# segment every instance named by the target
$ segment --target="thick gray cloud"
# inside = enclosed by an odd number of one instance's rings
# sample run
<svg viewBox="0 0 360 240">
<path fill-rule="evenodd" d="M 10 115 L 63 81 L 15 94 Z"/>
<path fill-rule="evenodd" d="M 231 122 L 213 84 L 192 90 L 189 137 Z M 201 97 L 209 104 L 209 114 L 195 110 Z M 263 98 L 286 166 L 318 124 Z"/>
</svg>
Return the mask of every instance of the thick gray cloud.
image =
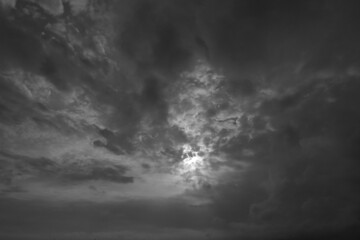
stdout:
<svg viewBox="0 0 360 240">
<path fill-rule="evenodd" d="M 94 180 L 98 180 L 123 183 L 132 183 L 134 179 L 130 176 L 126 176 L 127 168 L 121 165 L 101 160 L 88 159 L 85 163 L 80 161 L 73 163 L 58 163 L 50 159 L 44 158 L 34 158 L 2 152 L 0 152 L 0 158 L 2 162 L 2 167 L 7 170 L 1 172 L 4 174 L 4 178 L 1 183 L 6 183 L 10 187 L 3 190 L 7 191 L 10 189 L 16 189 L 16 186 L 11 186 L 11 179 L 19 175 L 24 174 L 51 180 L 66 184 Z M 6 175 L 9 178 L 5 178 Z"/>
</svg>

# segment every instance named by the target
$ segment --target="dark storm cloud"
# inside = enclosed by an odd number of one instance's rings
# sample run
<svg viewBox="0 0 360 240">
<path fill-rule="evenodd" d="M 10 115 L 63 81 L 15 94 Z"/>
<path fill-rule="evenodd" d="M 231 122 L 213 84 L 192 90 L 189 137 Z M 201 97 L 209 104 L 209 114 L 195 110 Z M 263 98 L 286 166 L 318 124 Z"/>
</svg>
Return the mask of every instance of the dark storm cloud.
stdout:
<svg viewBox="0 0 360 240">
<path fill-rule="evenodd" d="M 215 188 L 218 194 L 214 203 L 214 210 L 217 217 L 223 221 L 228 223 L 233 222 L 246 222 L 251 220 L 251 212 L 250 210 L 253 204 L 263 201 L 267 196 L 266 192 L 261 186 L 262 181 L 266 178 L 266 172 L 262 169 L 258 168 L 251 171 L 245 176 L 243 181 L 239 182 L 235 182 L 231 184 L 221 185 Z"/>
<path fill-rule="evenodd" d="M 123 183 L 131 183 L 135 180 L 133 179 L 135 178 L 127 176 L 123 176 L 124 172 L 124 168 L 122 167 L 117 167 L 109 168 L 111 167 L 105 168 L 98 167 L 96 168 L 89 170 L 91 171 L 82 172 L 66 173 L 61 176 L 66 180 L 70 180 L 72 182 L 80 181 L 99 180 L 100 180 Z"/>
<path fill-rule="evenodd" d="M 254 172 L 244 176 L 245 179 L 251 179 L 250 175 L 257 180 L 248 185 L 246 180 L 244 184 L 249 187 L 242 189 L 240 181 L 238 188 L 238 196 L 234 190 L 235 197 L 224 198 L 223 202 L 238 197 L 244 201 L 250 196 L 255 196 L 246 203 L 238 199 L 234 205 L 239 211 L 243 208 L 243 213 L 237 216 L 233 210 L 227 216 L 219 210 L 219 216 L 232 221 L 247 217 L 262 223 L 284 223 L 288 221 L 297 224 L 308 224 L 316 228 L 318 222 L 324 224 L 345 225 L 358 223 L 359 211 L 358 205 L 360 198 L 357 189 L 359 185 L 359 174 L 358 147 L 359 112 L 353 103 L 358 102 L 358 78 L 347 77 L 324 90 L 313 85 L 311 88 L 299 89 L 302 94 L 297 94 L 276 100 L 277 109 L 267 106 L 262 109 L 267 114 L 271 114 L 276 131 L 255 136 L 251 139 L 239 137 L 223 149 L 235 159 L 242 159 L 253 163 Z M 247 149 L 253 150 L 255 155 L 251 157 L 244 157 L 243 152 Z M 226 192 L 226 186 L 219 189 Z M 226 210 L 223 206 L 220 210 Z M 329 101 L 330 97 L 334 101 Z"/>
<path fill-rule="evenodd" d="M 164 123 L 167 115 L 167 107 L 163 97 L 164 81 L 152 75 L 147 71 L 143 72 L 139 70 L 135 77 L 129 77 L 115 69 L 104 56 L 97 51 L 99 47 L 90 32 L 95 30 L 85 27 L 93 20 L 82 16 L 69 15 L 65 27 L 63 21 L 64 15 L 54 17 L 43 9 L 41 5 L 26 1 L 17 1 L 16 7 L 9 12 L 4 11 L 4 15 L 1 19 L 2 42 L 1 47 L 3 64 L 1 66 L 3 71 L 28 71 L 32 73 L 41 75 L 61 92 L 70 91 L 75 88 L 82 88 L 88 95 L 93 104 L 104 104 L 113 108 L 113 112 L 106 122 L 107 128 L 99 131 L 99 135 L 104 137 L 108 142 L 94 141 L 94 147 L 105 147 L 112 152 L 118 154 L 128 153 L 134 150 L 132 139 L 137 132 L 141 121 L 144 117 L 149 118 L 152 124 L 158 125 Z M 14 120 L 22 121 L 30 117 L 40 126 L 50 126 L 61 130 L 77 123 L 58 115 L 51 106 L 36 102 L 28 104 L 31 100 L 26 97 L 9 82 L 2 82 L 3 100 L 1 104 L 2 120 L 10 124 Z M 169 67 L 165 65 L 177 59 L 177 52 L 186 52 L 177 41 L 177 28 L 172 26 L 163 26 L 163 19 L 154 25 L 162 25 L 149 31 L 151 35 L 155 30 L 158 40 L 154 41 L 155 55 L 155 65 L 159 65 L 163 72 Z M 67 36 L 63 36 L 57 30 L 58 25 L 67 29 Z M 86 55 L 86 51 L 92 52 L 96 57 Z M 38 107 L 47 114 L 38 113 Z M 180 60 L 181 64 L 187 60 Z M 76 128 L 71 131 L 78 131 Z M 168 17 L 172 17 L 171 13 Z"/>
<path fill-rule="evenodd" d="M 43 158 L 32 158 L 14 154 L 10 154 L 5 152 L 0 152 L 0 155 L 7 158 L 10 158 L 16 161 L 21 164 L 24 164 L 24 166 L 28 166 L 34 168 L 38 170 L 44 170 L 48 168 L 48 167 L 52 167 L 56 165 L 54 162 L 49 159 Z"/>
<path fill-rule="evenodd" d="M 313 74 L 321 69 L 329 68 L 343 70 L 351 64 L 359 60 L 358 55 L 359 48 L 356 43 L 360 37 L 358 33 L 356 23 L 358 19 L 358 15 L 354 9 L 357 9 L 357 1 L 350 1 L 346 6 L 337 1 L 298 1 L 290 3 L 286 1 L 224 1 L 220 3 L 216 1 L 206 1 L 198 11 L 198 23 L 201 34 L 208 44 L 209 51 L 211 56 L 210 60 L 215 66 L 225 69 L 224 73 L 228 79 L 230 90 L 235 96 L 254 94 L 256 89 L 273 81 L 286 71 L 290 70 L 292 64 L 305 64 L 301 69 L 304 73 Z M 261 78 L 266 77 L 265 83 Z"/>
<path fill-rule="evenodd" d="M 129 137 L 136 132 L 137 123 L 141 118 L 140 112 L 135 110 L 141 98 L 133 94 L 125 94 L 119 93 L 111 86 L 102 82 L 106 77 L 107 72 L 101 67 L 108 62 L 98 55 L 94 58 L 86 57 L 82 47 L 90 51 L 96 51 L 95 39 L 84 34 L 87 30 L 83 27 L 91 20 L 77 16 L 68 15 L 69 21 L 75 22 L 76 26 L 69 24 L 67 36 L 63 36 L 57 32 L 57 24 L 63 24 L 62 15 L 57 18 L 48 13 L 37 4 L 26 1 L 17 1 L 16 7 L 9 12 L 4 10 L 4 14 L 1 18 L 0 25 L 1 36 L 0 43 L 0 67 L 5 73 L 9 71 L 25 71 L 42 76 L 62 92 L 81 87 L 88 92 L 92 102 L 114 106 L 116 113 L 113 120 L 109 120 L 109 124 L 117 121 L 115 129 L 120 125 L 128 129 L 127 133 L 122 133 L 121 138 L 125 135 Z M 30 117 L 38 124 L 64 128 L 69 127 L 65 120 L 50 108 L 46 106 L 39 110 L 49 110 L 46 115 L 38 113 L 37 106 L 45 106 L 39 103 L 33 103 L 15 88 L 11 82 L 1 79 L 2 90 L 1 107 L 2 121 L 9 123 L 13 121 L 22 121 Z M 120 145 L 126 144 L 127 148 L 132 147 L 120 139 Z M 69 34 L 71 38 L 75 42 L 69 42 Z M 118 147 L 109 145 L 113 150 Z M 52 117 L 49 124 L 49 113 Z"/>
<path fill-rule="evenodd" d="M 126 8 L 127 12 L 125 13 L 128 17 L 124 20 L 123 16 L 118 16 L 118 20 L 116 43 L 119 53 L 126 57 L 126 61 L 129 61 L 135 69 L 135 77 L 131 78 L 127 77 L 118 80 L 123 82 L 116 83 L 121 92 L 125 87 L 129 93 L 122 95 L 122 98 L 116 96 L 108 99 L 116 108 L 118 112 L 111 122 L 114 125 L 113 129 L 119 128 L 128 129 L 127 133 L 119 138 L 123 139 L 130 138 L 137 132 L 142 119 L 149 119 L 150 125 L 154 127 L 163 126 L 166 124 L 168 104 L 165 99 L 164 92 L 167 86 L 177 80 L 179 73 L 189 67 L 195 51 L 195 41 L 193 38 L 193 15 L 189 12 L 193 3 L 189 2 L 179 3 L 169 3 L 165 1 L 154 2 L 150 1 L 135 1 L 128 4 L 118 3 L 118 8 Z M 104 99 L 110 97 L 101 95 L 99 99 Z"/>
<path fill-rule="evenodd" d="M 76 71 L 72 64 L 69 64 L 69 59 L 66 59 L 65 52 L 70 50 L 64 38 L 60 38 L 51 32 L 46 30 L 47 24 L 53 24 L 56 20 L 47 14 L 36 4 L 25 1 L 18 1 L 15 10 L 7 14 L 3 14 L 7 17 L 1 17 L 0 26 L 1 42 L 0 46 L 1 56 L 0 63 L 3 70 L 14 68 L 19 68 L 34 73 L 43 75 L 59 89 L 64 90 L 68 88 L 68 81 L 69 77 L 74 78 Z M 15 21 L 10 19 L 15 17 Z"/>
<path fill-rule="evenodd" d="M 5 153 L 7 152 L 0 152 L 2 170 L 0 173 L 2 177 L 0 183 L 4 183 L 7 185 L 11 185 L 12 179 L 24 175 L 33 175 L 34 177 L 38 177 L 46 179 L 52 179 L 60 182 L 61 183 L 70 183 L 101 180 L 105 181 L 121 183 L 133 183 L 134 178 L 126 175 L 129 169 L 127 167 L 117 164 L 108 163 L 91 159 L 88 159 L 86 163 L 58 163 L 50 159 L 44 158 L 33 158 L 20 155 Z"/>
<path fill-rule="evenodd" d="M 13 121 L 18 122 L 30 115 L 35 114 L 36 110 L 34 104 L 30 103 L 26 97 L 10 82 L 6 80 L 7 71 L 22 69 L 26 71 L 35 72 L 39 72 L 43 61 L 45 60 L 45 53 L 42 45 L 39 39 L 33 34 L 11 23 L 2 15 L 0 18 L 0 67 L 1 75 L 0 79 L 1 103 L 1 120 L 9 123 Z"/>
<path fill-rule="evenodd" d="M 283 108 L 282 100 L 278 102 L 281 111 L 275 111 L 265 108 L 267 114 L 272 114 L 277 131 L 253 137 L 252 139 L 244 138 L 238 138 L 225 152 L 232 154 L 235 159 L 243 159 L 253 163 L 254 172 L 244 176 L 245 180 L 254 177 L 257 180 L 248 185 L 248 180 L 243 183 L 245 187 L 241 187 L 241 180 L 238 186 L 238 194 L 235 186 L 231 187 L 231 191 L 221 186 L 219 192 L 224 191 L 224 197 L 227 191 L 233 192 L 234 196 L 222 199 L 216 203 L 226 202 L 225 206 L 229 207 L 229 211 L 226 215 L 226 207 L 219 207 L 218 216 L 225 220 L 242 222 L 248 219 L 266 225 L 280 224 L 298 226 L 298 231 L 304 233 L 310 228 L 307 238 L 321 239 L 324 232 L 331 226 L 342 229 L 344 227 L 358 224 L 360 195 L 357 190 L 359 186 L 359 175 L 358 146 L 358 111 L 353 103 L 358 102 L 358 79 L 347 77 L 325 91 L 309 91 L 297 100 Z M 246 157 L 242 155 L 245 149 L 251 149 L 256 154 L 252 157 Z M 330 96 L 337 101 L 328 101 Z M 280 231 L 286 232 L 284 228 Z"/>
<path fill-rule="evenodd" d="M 353 9 L 358 7 L 356 1 L 344 5 L 336 1 L 303 1 L 290 4 L 284 1 L 275 1 L 265 3 L 261 1 L 236 3 L 229 1 L 226 3 L 235 8 L 224 8 L 227 15 L 222 16 L 224 22 L 214 20 L 224 29 L 222 36 L 209 26 L 206 35 L 215 64 L 225 68 L 224 74 L 230 77 L 226 86 L 233 96 L 245 96 L 249 99 L 261 99 L 260 89 L 264 87 L 276 90 L 276 96 L 261 102 L 260 107 L 250 108 L 255 117 L 251 120 L 243 117 L 234 119 L 234 125 L 241 123 L 244 132 L 219 149 L 235 160 L 252 163 L 253 172 L 240 181 L 237 186 L 219 186 L 218 191 L 223 193 L 224 198 L 219 197 L 217 201 L 218 216 L 227 221 L 239 222 L 251 220 L 263 224 L 285 224 L 290 222 L 295 226 L 309 226 L 322 232 L 330 226 L 342 226 L 358 224 L 359 215 L 358 172 L 359 168 L 358 153 L 355 149 L 358 145 L 358 110 L 355 105 L 358 100 L 358 77 L 348 75 L 347 68 L 357 64 L 359 47 L 356 43 L 359 38 L 357 20 L 358 16 Z M 220 8 L 221 4 L 208 4 L 208 8 Z M 248 31 L 247 38 L 242 39 L 244 30 Z M 226 38 L 227 31 L 235 35 Z M 218 38 L 211 38 L 212 30 Z M 249 181 L 251 175 L 257 181 Z M 267 123 L 271 123 L 271 128 L 267 128 Z M 246 155 L 250 151 L 255 155 Z"/>
<path fill-rule="evenodd" d="M 20 91 L 19 87 L 15 85 L 15 81 L 24 79 L 28 83 L 27 76 L 21 76 L 22 72 L 27 72 L 28 75 L 31 74 L 43 76 L 61 90 L 67 89 L 68 85 L 67 80 L 75 76 L 71 71 L 77 73 L 69 62 L 65 59 L 65 55 L 58 51 L 59 47 L 52 44 L 43 39 L 46 24 L 54 22 L 52 18 L 44 13 L 36 4 L 18 1 L 17 8 L 10 11 L 3 10 L 0 19 L 0 51 L 1 91 L 1 109 L 2 114 L 1 121 L 5 121 L 9 124 L 16 122 L 21 122 L 30 117 L 45 121 L 44 116 L 38 111 L 47 111 L 43 104 L 34 101 Z M 39 19 L 30 14 L 36 14 L 32 11 L 40 13 Z M 11 79 L 13 73 L 18 73 L 21 75 L 15 75 L 15 79 Z M 40 18 L 45 16 L 45 19 Z"/>
<path fill-rule="evenodd" d="M 134 132 L 133 131 L 129 132 L 124 132 L 116 133 L 118 132 L 113 132 L 107 129 L 99 129 L 99 131 L 100 135 L 106 139 L 106 143 L 103 143 L 103 142 L 99 140 L 95 140 L 93 144 L 97 147 L 104 147 L 110 151 L 116 154 L 119 154 L 130 153 L 134 150 L 134 146 L 131 142 L 131 137 Z"/>
<path fill-rule="evenodd" d="M 23 118 L 24 112 L 28 112 L 25 110 L 30 110 L 25 107 L 22 103 L 26 102 L 26 98 L 16 89 L 9 84 L 5 82 L 4 78 L 0 75 L 0 90 L 1 94 L 0 103 L 0 113 L 1 119 L 0 121 L 5 122 L 11 122 L 15 120 Z"/>
<path fill-rule="evenodd" d="M 21 29 L 17 28 L 12 25 L 5 19 L 1 16 L 0 21 L 1 45 L 0 49 L 1 53 L 1 68 L 8 66 L 19 65 L 25 69 L 33 71 L 39 68 L 44 57 L 44 53 L 40 41 L 34 36 Z"/>
<path fill-rule="evenodd" d="M 120 49 L 132 59 L 138 66 L 140 71 L 145 74 L 154 71 L 159 71 L 164 74 L 174 77 L 173 73 L 178 73 L 186 67 L 192 56 L 193 49 L 191 49 L 191 44 L 187 38 L 192 38 L 193 26 L 194 20 L 191 14 L 191 7 L 192 3 L 188 1 L 181 2 L 174 2 L 170 3 L 166 1 L 160 1 L 156 2 L 148 1 L 136 1 L 134 7 L 131 18 L 126 21 L 123 27 L 124 29 L 119 34 L 118 44 Z"/>
</svg>

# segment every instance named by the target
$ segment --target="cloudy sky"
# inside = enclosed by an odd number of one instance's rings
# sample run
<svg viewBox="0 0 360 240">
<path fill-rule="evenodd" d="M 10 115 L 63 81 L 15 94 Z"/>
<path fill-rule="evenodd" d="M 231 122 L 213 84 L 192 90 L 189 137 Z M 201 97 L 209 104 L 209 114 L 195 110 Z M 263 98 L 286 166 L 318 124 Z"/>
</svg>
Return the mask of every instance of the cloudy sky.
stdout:
<svg viewBox="0 0 360 240">
<path fill-rule="evenodd" d="M 101 239 L 110 240 L 120 239 L 175 240 L 192 239 L 245 240 L 358 239 L 360 217 L 360 54 L 360 3 L 355 0 L 270 0 L 0 0 L 0 238 L 12 240 L 48 239 L 75 240 Z"/>
</svg>

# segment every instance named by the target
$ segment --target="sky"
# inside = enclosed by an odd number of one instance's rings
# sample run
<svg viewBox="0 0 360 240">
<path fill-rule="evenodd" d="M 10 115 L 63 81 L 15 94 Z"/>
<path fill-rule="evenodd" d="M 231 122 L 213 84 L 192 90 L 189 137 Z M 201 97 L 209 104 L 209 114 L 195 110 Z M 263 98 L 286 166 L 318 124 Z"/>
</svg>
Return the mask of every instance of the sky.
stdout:
<svg viewBox="0 0 360 240">
<path fill-rule="evenodd" d="M 360 235 L 360 109 L 357 105 L 360 101 L 360 3 L 355 0 L 270 0 L 0 0 L 0 238 L 12 240 L 55 239 L 63 240 L 114 239 L 135 240 L 215 239 L 220 240 L 278 240 L 357 239 Z"/>
</svg>

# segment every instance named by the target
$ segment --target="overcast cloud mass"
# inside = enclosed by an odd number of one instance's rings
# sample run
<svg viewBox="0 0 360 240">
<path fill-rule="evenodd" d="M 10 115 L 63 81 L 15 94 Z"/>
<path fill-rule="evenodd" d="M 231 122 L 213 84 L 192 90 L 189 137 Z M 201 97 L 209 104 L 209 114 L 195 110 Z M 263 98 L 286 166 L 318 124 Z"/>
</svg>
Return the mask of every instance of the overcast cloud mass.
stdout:
<svg viewBox="0 0 360 240">
<path fill-rule="evenodd" d="M 360 2 L 355 0 L 270 0 L 23 0 L 0 0 L 0 238 L 11 240 L 59 239 L 63 240 L 116 239 L 177 240 L 192 239 L 243 240 L 358 239 L 360 214 Z"/>
</svg>

